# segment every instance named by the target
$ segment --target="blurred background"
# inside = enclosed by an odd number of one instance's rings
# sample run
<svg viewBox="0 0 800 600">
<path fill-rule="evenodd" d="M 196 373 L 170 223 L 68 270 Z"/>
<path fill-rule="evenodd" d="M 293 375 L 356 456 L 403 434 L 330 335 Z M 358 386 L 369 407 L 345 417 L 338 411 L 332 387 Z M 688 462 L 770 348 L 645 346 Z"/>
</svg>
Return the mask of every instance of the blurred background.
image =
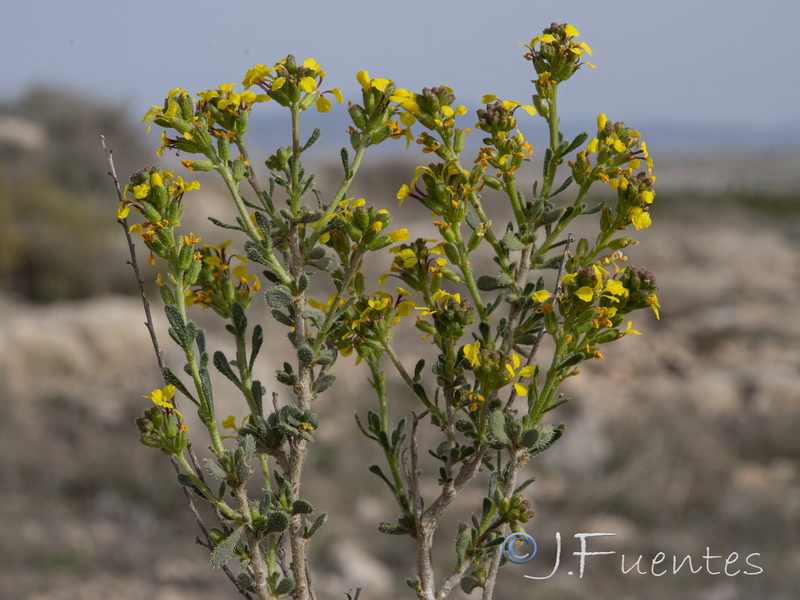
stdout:
<svg viewBox="0 0 800 600">
<path fill-rule="evenodd" d="M 273 63 L 289 53 L 316 58 L 347 98 L 357 98 L 356 71 L 363 69 L 413 90 L 445 82 L 473 110 L 485 92 L 527 103 L 532 88 L 519 41 L 528 41 L 552 21 L 572 23 L 594 50 L 594 70 L 585 68 L 562 88 L 562 125 L 568 135 L 592 129 L 598 112 L 640 129 L 654 159 L 658 181 L 652 228 L 640 232 L 630 261 L 653 270 L 660 282 L 661 320 L 640 316 L 635 323 L 643 335 L 626 337 L 569 384 L 570 401 L 552 416 L 567 423 L 566 437 L 528 469 L 538 480 L 526 490 L 536 514 L 526 529 L 540 542 L 538 558 L 526 565 L 505 567 L 497 583 L 496 598 L 684 598 L 689 600 L 792 599 L 800 596 L 800 230 L 800 86 L 792 28 L 800 16 L 798 4 L 786 0 L 647 3 L 632 10 L 630 3 L 580 0 L 553 8 L 537 2 L 407 1 L 401 5 L 364 2 L 235 3 L 78 0 L 60 5 L 35 0 L 4 6 L 0 87 L 0 501 L 0 598 L 13 600 L 235 598 L 235 590 L 220 571 L 211 571 L 168 460 L 140 444 L 133 420 L 147 405 L 142 397 L 160 384 L 116 211 L 116 198 L 98 136 L 106 135 L 121 179 L 156 160 L 157 128 L 147 137 L 138 120 L 174 86 L 195 92 L 240 79 L 254 63 Z M 363 600 L 412 597 L 402 581 L 412 574 L 413 550 L 408 541 L 378 534 L 376 523 L 396 517 L 387 492 L 365 469 L 366 441 L 357 433 L 352 415 L 373 406 L 364 368 L 341 360 L 335 387 L 318 403 L 322 426 L 306 467 L 307 497 L 331 516 L 316 547 L 318 598 L 338 598 L 360 586 Z M 394 193 L 425 157 L 397 141 L 368 156 L 353 194 L 428 228 L 427 213 L 408 203 L 398 210 Z M 324 133 L 313 154 L 323 196 L 339 178 L 338 148 L 346 144 L 346 110 L 337 107 L 305 128 L 320 124 Z M 197 215 L 230 216 L 221 187 L 206 177 L 185 223 L 209 241 L 226 239 Z M 287 142 L 288 126 L 275 106 L 267 105 L 251 121 L 251 149 L 264 154 Z M 575 575 L 579 532 L 614 532 L 616 537 L 589 542 L 589 550 L 615 550 L 617 555 L 589 557 L 583 579 Z M 620 554 L 629 568 L 640 554 L 642 571 L 660 551 L 666 555 L 667 576 L 620 573 Z M 275 355 L 262 361 L 259 376 L 268 385 L 288 346 L 280 329 L 272 329 Z M 710 575 L 703 554 L 720 556 L 709 569 L 717 573 L 733 551 L 740 557 L 728 570 L 749 569 L 745 556 L 764 570 L 759 575 Z M 536 117 L 524 117 L 519 125 L 541 155 L 546 126 Z M 400 353 L 410 362 L 419 354 L 415 330 L 400 336 Z M 557 532 L 562 536 L 562 568 L 548 580 L 524 579 L 551 573 Z M 703 572 L 671 574 L 672 558 L 689 556 Z M 449 568 L 454 522 L 442 533 L 441 569 Z M 219 347 L 228 343 L 205 313 L 197 313 Z M 397 386 L 395 419 L 414 407 Z M 479 498 L 478 491 L 462 499 L 463 519 Z M 243 414 L 221 397 L 220 414 Z"/>
</svg>

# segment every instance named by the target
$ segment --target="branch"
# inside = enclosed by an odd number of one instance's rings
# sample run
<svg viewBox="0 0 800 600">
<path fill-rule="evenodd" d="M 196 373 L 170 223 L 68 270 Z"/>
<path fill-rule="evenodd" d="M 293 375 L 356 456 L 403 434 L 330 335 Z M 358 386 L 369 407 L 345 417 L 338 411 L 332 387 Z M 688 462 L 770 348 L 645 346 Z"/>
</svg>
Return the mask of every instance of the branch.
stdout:
<svg viewBox="0 0 800 600">
<path fill-rule="evenodd" d="M 126 218 L 117 219 L 125 233 L 130 256 L 128 263 L 133 268 L 146 318 L 145 324 L 149 333 L 159 369 L 163 373 L 165 366 L 163 353 L 160 348 L 156 333 L 149 302 L 146 295 L 144 281 L 139 268 L 135 248 Z M 185 486 L 181 486 L 189 508 L 206 540 L 206 544 L 200 544 L 213 549 L 207 529 L 193 499 L 191 491 Z M 123 196 L 113 159 L 113 151 L 107 147 L 105 137 L 101 134 L 100 139 L 109 167 L 108 175 L 113 179 L 119 202 L 123 202 Z M 237 585 L 236 578 L 226 565 L 223 570 L 227 576 L 245 598 L 252 600 L 251 596 Z M 189 454 L 202 477 L 202 472 L 197 464 L 197 458 L 189 445 Z M 177 474 L 181 474 L 181 469 L 174 457 L 170 457 L 171 462 Z M 177 409 L 178 406 L 177 399 L 173 398 L 172 402 Z M 222 515 L 217 511 L 217 518 L 222 522 Z"/>
<path fill-rule="evenodd" d="M 569 233 L 562 256 L 562 260 L 557 271 L 556 282 L 556 286 L 554 292 L 554 303 L 562 290 L 562 284 L 561 280 L 564 268 L 571 243 L 575 241 L 572 233 Z M 538 350 L 540 344 L 545 332 L 544 321 L 542 324 L 536 339 L 526 360 L 525 366 L 530 365 Z M 516 392 L 513 386 L 504 410 L 508 410 L 516 397 Z"/>
<path fill-rule="evenodd" d="M 137 282 L 146 318 L 145 324 L 149 332 L 151 340 L 156 356 L 159 368 L 163 371 L 164 367 L 164 362 L 163 353 L 160 349 L 150 309 L 150 305 L 145 293 L 144 282 L 139 268 L 134 245 L 129 230 L 126 217 L 117 221 L 124 229 L 130 255 L 130 261 L 128 261 L 134 272 Z M 108 174 L 112 177 L 116 190 L 119 202 L 123 202 L 123 195 L 113 161 L 113 151 L 106 146 L 105 138 L 101 135 L 100 137 L 102 146 L 105 152 L 109 167 Z"/>
</svg>

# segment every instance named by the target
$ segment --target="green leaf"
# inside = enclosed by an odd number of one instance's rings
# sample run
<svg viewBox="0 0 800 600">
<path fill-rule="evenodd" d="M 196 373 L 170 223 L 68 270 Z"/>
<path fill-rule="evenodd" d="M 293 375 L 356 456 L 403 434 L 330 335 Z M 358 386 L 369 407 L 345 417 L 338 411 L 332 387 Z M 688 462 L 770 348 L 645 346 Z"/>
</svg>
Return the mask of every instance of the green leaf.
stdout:
<svg viewBox="0 0 800 600">
<path fill-rule="evenodd" d="M 275 320 L 284 325 L 290 327 L 294 327 L 294 323 L 291 318 L 284 313 L 277 309 L 274 309 L 270 312 Z"/>
<path fill-rule="evenodd" d="M 375 411 L 368 411 L 368 416 L 367 421 L 371 432 L 375 433 L 379 432 L 382 429 L 379 416 Z"/>
<path fill-rule="evenodd" d="M 543 175 L 545 182 L 551 177 L 551 173 L 555 166 L 553 158 L 554 158 L 552 149 L 548 147 L 545 152 L 543 164 Z"/>
<path fill-rule="evenodd" d="M 574 177 L 570 176 L 551 194 L 551 198 L 556 196 L 565 190 L 573 181 L 573 178 Z"/>
<path fill-rule="evenodd" d="M 233 531 L 221 542 L 216 546 L 210 557 L 210 562 L 213 567 L 221 567 L 232 559 L 236 545 L 244 530 L 245 525 L 241 525 Z"/>
<path fill-rule="evenodd" d="M 310 514 L 314 512 L 314 508 L 310 502 L 304 499 L 298 499 L 293 502 L 291 511 L 293 515 L 296 514 Z"/>
<path fill-rule="evenodd" d="M 215 225 L 221 228 L 240 231 L 245 231 L 242 227 L 225 223 L 213 217 L 209 216 L 207 219 Z"/>
<path fill-rule="evenodd" d="M 179 336 L 181 336 L 185 328 L 183 317 L 177 307 L 173 305 L 165 305 L 165 312 L 168 320 L 171 326 Z"/>
<path fill-rule="evenodd" d="M 312 146 L 319 138 L 321 134 L 320 128 L 316 127 L 312 132 L 312 133 L 305 145 L 301 148 L 301 152 L 303 152 Z"/>
<path fill-rule="evenodd" d="M 250 434 L 246 434 L 239 437 L 239 448 L 242 453 L 242 460 L 247 463 L 251 461 L 255 453 L 256 445 L 255 437 Z"/>
<path fill-rule="evenodd" d="M 497 490 L 499 474 L 497 472 L 493 472 L 489 479 L 488 486 L 488 497 L 493 497 Z"/>
<path fill-rule="evenodd" d="M 288 306 L 291 304 L 293 299 L 290 291 L 286 286 L 281 285 L 268 289 L 265 294 L 266 302 L 270 307 L 277 309 L 283 308 Z"/>
<path fill-rule="evenodd" d="M 557 334 L 558 328 L 558 318 L 555 313 L 555 310 L 550 312 L 546 313 L 544 318 L 546 331 L 551 336 L 555 338 Z"/>
<path fill-rule="evenodd" d="M 262 345 L 264 338 L 263 333 L 263 329 L 260 324 L 256 324 L 253 330 L 252 339 L 252 344 L 251 342 L 252 349 L 249 361 L 249 369 L 252 371 L 254 363 Z"/>
<path fill-rule="evenodd" d="M 529 485 L 535 481 L 535 477 L 531 477 L 521 484 L 515 488 L 515 489 L 512 495 L 514 495 L 522 491 L 528 487 Z"/>
<path fill-rule="evenodd" d="M 420 381 L 421 373 L 425 365 L 425 359 L 421 359 L 416 363 L 413 380 L 416 383 Z"/>
<path fill-rule="evenodd" d="M 466 593 L 469 594 L 477 588 L 480 587 L 479 581 L 475 577 L 471 576 L 466 576 L 461 579 L 460 584 L 461 589 Z"/>
<path fill-rule="evenodd" d="M 222 351 L 216 351 L 214 354 L 213 363 L 217 369 L 221 373 L 234 383 L 241 390 L 241 381 L 232 370 L 226 357 Z"/>
<path fill-rule="evenodd" d="M 492 291 L 503 287 L 497 278 L 488 275 L 484 275 L 479 277 L 476 283 L 479 290 L 484 291 Z"/>
<path fill-rule="evenodd" d="M 223 468 L 214 460 L 210 458 L 205 458 L 204 461 L 207 471 L 215 478 L 219 480 L 224 480 L 227 478 L 227 474 Z"/>
<path fill-rule="evenodd" d="M 540 436 L 538 441 L 528 454 L 531 457 L 538 455 L 550 448 L 554 444 L 562 437 L 565 430 L 565 424 L 561 424 L 555 428 L 548 426 L 542 426 L 540 429 Z"/>
<path fill-rule="evenodd" d="M 200 378 L 201 388 L 211 411 L 212 416 L 214 409 L 212 387 L 210 377 L 207 369 L 202 369 L 199 373 Z"/>
<path fill-rule="evenodd" d="M 588 137 L 588 132 L 582 132 L 575 137 L 571 143 L 567 146 L 562 155 L 568 154 L 576 149 L 583 144 Z"/>
<path fill-rule="evenodd" d="M 398 423 L 397 428 L 393 431 L 391 440 L 392 448 L 399 452 L 400 447 L 405 439 L 405 435 L 404 432 L 406 424 L 406 419 L 402 418 Z"/>
<path fill-rule="evenodd" d="M 557 366 L 557 370 L 561 370 L 569 368 L 578 364 L 583 361 L 587 357 L 582 353 L 575 353 L 570 356 Z"/>
<path fill-rule="evenodd" d="M 376 475 L 384 481 L 393 493 L 396 493 L 396 488 L 385 475 L 379 466 L 374 464 L 370 466 L 368 470 L 372 473 Z"/>
<path fill-rule="evenodd" d="M 358 427 L 362 434 L 366 437 L 373 440 L 377 441 L 377 437 L 370 433 L 365 429 L 357 412 L 354 415 Z"/>
<path fill-rule="evenodd" d="M 247 318 L 243 307 L 238 302 L 234 302 L 231 307 L 232 313 L 232 322 L 237 336 L 243 337 L 247 327 Z"/>
<path fill-rule="evenodd" d="M 248 573 L 244 572 L 240 572 L 236 577 L 236 585 L 240 590 L 251 591 L 255 591 L 254 584 L 253 580 Z"/>
<path fill-rule="evenodd" d="M 525 246 L 518 238 L 514 232 L 509 230 L 506 233 L 502 239 L 502 242 L 508 251 L 519 251 L 524 250 Z"/>
<path fill-rule="evenodd" d="M 261 211 L 255 211 L 255 217 L 256 223 L 265 235 L 265 243 L 268 244 L 270 243 L 270 237 L 272 233 L 272 225 L 268 218 L 267 214 Z"/>
<path fill-rule="evenodd" d="M 547 412 L 556 408 L 569 401 L 571 399 L 568 397 L 560 397 L 554 401 L 549 405 L 545 409 L 542 413 Z"/>
<path fill-rule="evenodd" d="M 294 591 L 295 587 L 295 580 L 289 577 L 281 579 L 277 586 L 275 588 L 275 594 L 280 598 L 285 597 L 289 595 Z"/>
<path fill-rule="evenodd" d="M 199 403 L 189 391 L 187 387 L 182 382 L 167 366 L 162 369 L 162 375 L 165 382 L 174 386 L 185 396 L 191 400 L 194 404 L 199 406 Z"/>
<path fill-rule="evenodd" d="M 345 179 L 350 179 L 352 175 L 349 163 L 349 155 L 347 149 L 343 147 L 340 152 L 340 155 L 345 175 Z"/>
<path fill-rule="evenodd" d="M 457 570 L 463 564 L 466 558 L 466 553 L 469 547 L 471 537 L 466 525 L 464 522 L 460 522 L 457 536 L 455 542 L 455 547 L 457 559 Z"/>
<path fill-rule="evenodd" d="M 177 477 L 180 484 L 184 486 L 189 488 L 197 494 L 202 496 L 199 489 L 195 485 L 192 481 L 190 477 L 184 473 L 180 473 Z"/>
<path fill-rule="evenodd" d="M 313 387 L 316 393 L 321 393 L 331 387 L 335 381 L 335 376 L 331 374 L 326 374 L 316 380 Z"/>
<path fill-rule="evenodd" d="M 488 429 L 491 435 L 499 442 L 503 444 L 508 444 L 509 440 L 505 430 L 505 416 L 501 410 L 495 410 L 490 415 L 488 423 Z"/>
<path fill-rule="evenodd" d="M 263 531 L 264 534 L 277 533 L 285 531 L 289 526 L 290 519 L 283 511 L 274 511 L 265 515 L 266 519 Z"/>
<path fill-rule="evenodd" d="M 520 446 L 527 448 L 531 448 L 535 445 L 538 440 L 539 436 L 539 431 L 533 427 L 532 429 L 526 430 L 521 437 L 520 442 Z"/>
<path fill-rule="evenodd" d="M 321 513 L 315 520 L 310 527 L 306 528 L 304 532 L 304 537 L 307 539 L 311 537 L 327 520 L 327 513 Z"/>
<path fill-rule="evenodd" d="M 407 535 L 413 533 L 406 527 L 401 525 L 397 525 L 386 522 L 379 523 L 378 530 L 382 533 L 393 535 Z"/>
<path fill-rule="evenodd" d="M 261 246 L 251 240 L 247 240 L 244 245 L 245 253 L 248 259 L 259 264 L 269 266 L 270 262 L 267 257 L 265 250 L 260 247 Z"/>
</svg>

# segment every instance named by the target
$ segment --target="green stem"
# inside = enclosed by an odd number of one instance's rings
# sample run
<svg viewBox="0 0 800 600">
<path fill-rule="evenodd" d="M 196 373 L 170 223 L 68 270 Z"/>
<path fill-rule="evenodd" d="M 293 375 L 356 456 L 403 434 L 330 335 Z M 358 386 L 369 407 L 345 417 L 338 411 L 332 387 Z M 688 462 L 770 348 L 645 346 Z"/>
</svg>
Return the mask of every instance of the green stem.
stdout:
<svg viewBox="0 0 800 600">
<path fill-rule="evenodd" d="M 539 247 L 537 254 L 543 255 L 550 251 L 553 245 L 564 230 L 579 214 L 573 210 L 572 215 L 557 224 L 548 235 Z M 591 186 L 591 182 L 587 182 L 582 185 L 576 198 L 572 206 L 576 209 L 583 201 Z"/>
<path fill-rule="evenodd" d="M 468 253 L 464 245 L 460 229 L 460 223 L 457 223 L 453 229 L 456 243 L 455 246 L 459 256 L 460 264 L 458 266 L 461 271 L 464 278 L 464 282 L 468 289 L 475 305 L 475 308 L 481 321 L 488 321 L 488 316 L 486 310 L 475 281 Z"/>
<path fill-rule="evenodd" d="M 358 266 L 365 251 L 361 248 L 354 250 L 348 270 L 343 278 L 341 288 L 337 291 L 324 322 L 318 333 L 313 349 L 315 353 L 318 352 L 327 337 L 329 329 L 338 310 L 340 301 L 347 289 L 350 280 L 358 269 Z"/>
<path fill-rule="evenodd" d="M 291 183 L 290 202 L 291 210 L 294 215 L 298 215 L 300 211 L 300 157 L 301 153 L 300 138 L 300 114 L 301 112 L 299 100 L 292 103 L 291 110 L 292 132 L 292 154 L 291 173 L 292 179 Z"/>
<path fill-rule="evenodd" d="M 224 516 L 231 520 L 235 520 L 237 516 L 237 512 L 231 508 L 228 504 L 216 497 L 216 496 L 200 478 L 182 454 L 177 454 L 173 456 L 185 473 L 196 487 L 200 490 L 206 500 L 215 505 Z"/>
<path fill-rule="evenodd" d="M 237 133 L 235 137 L 235 142 L 247 165 L 249 174 L 247 179 L 259 199 L 267 208 L 271 218 L 275 219 L 277 215 L 273 204 L 266 194 L 258 179 L 254 170 L 252 167 L 252 163 L 244 140 L 243 135 Z"/>
<path fill-rule="evenodd" d="M 525 221 L 525 219 L 520 205 L 515 183 L 515 179 L 514 174 L 506 171 L 503 175 L 504 188 L 512 207 L 518 226 L 522 226 Z"/>
<path fill-rule="evenodd" d="M 217 426 L 214 411 L 205 394 L 202 383 L 199 366 L 194 353 L 189 349 L 184 352 L 188 364 L 200 405 L 200 409 L 204 416 L 204 423 L 209 433 L 214 453 L 219 456 L 225 452 Z M 173 274 L 175 289 L 175 301 L 183 322 L 184 326 L 189 322 L 187 317 L 185 299 L 186 286 L 184 282 L 185 272 L 180 271 L 177 275 Z"/>
<path fill-rule="evenodd" d="M 361 164 L 366 148 L 363 141 L 356 150 L 356 154 L 350 167 L 349 176 L 345 176 L 343 180 L 326 209 L 317 226 L 308 238 L 308 248 L 313 247 L 318 241 L 322 234 L 323 226 L 335 213 L 341 200 L 344 198 Z"/>
<path fill-rule="evenodd" d="M 557 110 L 557 97 L 558 87 L 554 85 L 551 89 L 551 96 L 547 99 L 548 107 L 548 112 L 547 119 L 550 137 L 550 150 L 552 151 L 554 160 L 557 154 L 559 143 L 559 120 Z M 548 199 L 555 176 L 556 170 L 554 165 L 549 171 L 549 176 L 545 177 L 543 183 L 541 196 Z"/>
<path fill-rule="evenodd" d="M 385 374 L 381 371 L 378 358 L 374 358 L 367 361 L 373 378 L 373 386 L 379 399 L 381 427 L 385 434 L 387 439 L 391 440 L 389 425 L 389 413 L 385 382 Z M 394 486 L 394 494 L 399 505 L 405 513 L 410 514 L 410 508 L 403 480 L 401 476 L 397 453 L 391 448 L 380 444 L 383 450 L 386 461 L 390 469 Z"/>
</svg>

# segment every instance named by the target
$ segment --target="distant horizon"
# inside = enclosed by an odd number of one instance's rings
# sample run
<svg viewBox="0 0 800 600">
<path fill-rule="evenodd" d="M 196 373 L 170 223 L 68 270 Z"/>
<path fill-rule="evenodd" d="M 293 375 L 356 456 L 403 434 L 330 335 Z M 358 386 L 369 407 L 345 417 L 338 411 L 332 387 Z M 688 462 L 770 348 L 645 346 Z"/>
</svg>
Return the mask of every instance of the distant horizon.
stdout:
<svg viewBox="0 0 800 600">
<path fill-rule="evenodd" d="M 588 60 L 598 68 L 583 67 L 564 87 L 558 99 L 567 130 L 570 115 L 591 120 L 600 112 L 631 124 L 666 123 L 665 129 L 732 130 L 723 145 L 751 144 L 764 137 L 758 130 L 777 132 L 800 123 L 797 100 L 800 95 L 794 31 L 800 19 L 800 3 L 790 0 L 680 0 L 637 4 L 578 0 L 545 7 L 541 3 L 511 0 L 492 10 L 477 0 L 408 0 L 402 5 L 353 0 L 338 3 L 304 0 L 284 4 L 253 0 L 240 0 L 234 9 L 206 0 L 164 3 L 159 0 L 140 0 L 136 2 L 80 0 L 62 4 L 31 0 L 3 7 L 7 32 L 0 40 L 0 51 L 9 58 L 0 74 L 0 98 L 10 100 L 35 83 L 67 85 L 101 101 L 125 104 L 136 116 L 161 100 L 169 89 L 182 87 L 193 93 L 229 82 L 240 82 L 247 69 L 258 63 L 274 62 L 292 51 L 298 58 L 315 57 L 328 74 L 324 87 L 338 87 L 351 99 L 359 92 L 354 73 L 365 68 L 373 77 L 386 77 L 411 90 L 443 83 L 452 86 L 462 104 L 488 93 L 523 102 L 530 101 L 532 72 L 520 46 L 554 22 L 570 22 L 595 52 Z"/>
</svg>

